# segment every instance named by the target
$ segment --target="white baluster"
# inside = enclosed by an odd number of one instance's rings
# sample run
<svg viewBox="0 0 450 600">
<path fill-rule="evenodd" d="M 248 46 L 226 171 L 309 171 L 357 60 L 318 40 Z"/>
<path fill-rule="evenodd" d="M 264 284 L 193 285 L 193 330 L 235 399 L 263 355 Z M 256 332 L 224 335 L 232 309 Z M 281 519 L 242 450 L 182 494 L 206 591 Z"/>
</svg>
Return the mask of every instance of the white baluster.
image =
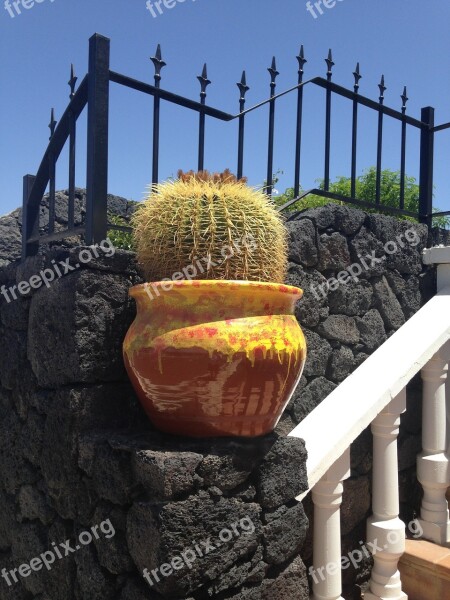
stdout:
<svg viewBox="0 0 450 600">
<path fill-rule="evenodd" d="M 309 571 L 313 581 L 313 600 L 342 600 L 341 547 L 340 506 L 342 502 L 343 486 L 342 482 L 350 476 L 350 450 L 348 449 L 333 465 L 319 482 L 312 488 L 312 497 L 314 504 L 314 530 L 313 553 L 313 566 Z"/>
<path fill-rule="evenodd" d="M 424 537 L 439 544 L 445 544 L 450 542 L 450 519 L 446 491 L 450 484 L 450 450 L 448 446 L 446 388 L 446 384 L 450 351 L 450 343 L 446 343 L 433 357 L 422 370 L 423 388 L 423 402 L 422 451 L 417 458 L 417 477 L 423 488 L 424 494 L 421 507 L 420 522 Z"/>
<path fill-rule="evenodd" d="M 400 416 L 406 409 L 406 392 L 404 389 L 374 420 L 371 427 L 373 435 L 373 469 L 372 514 L 367 523 L 367 544 L 374 557 L 374 566 L 372 571 L 369 591 L 364 594 L 365 600 L 378 600 L 382 599 L 407 600 L 407 596 L 402 590 L 400 575 L 398 568 L 398 562 L 405 549 L 405 525 L 399 518 L 398 463 L 397 443 L 400 421 Z"/>
<path fill-rule="evenodd" d="M 450 458 L 450 378 L 448 375 L 447 377 L 445 389 L 446 401 L 447 423 L 446 422 L 447 430 L 447 447 L 448 449 L 447 454 Z M 450 360 L 448 364 L 450 364 Z M 450 488 L 450 482 L 449 485 Z"/>
</svg>

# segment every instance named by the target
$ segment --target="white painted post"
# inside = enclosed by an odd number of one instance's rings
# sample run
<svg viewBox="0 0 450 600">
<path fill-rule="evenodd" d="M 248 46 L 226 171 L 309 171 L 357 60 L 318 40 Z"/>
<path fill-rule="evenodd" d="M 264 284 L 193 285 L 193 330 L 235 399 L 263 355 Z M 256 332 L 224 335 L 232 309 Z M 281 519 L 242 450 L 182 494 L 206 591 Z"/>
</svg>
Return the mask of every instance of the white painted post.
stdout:
<svg viewBox="0 0 450 600">
<path fill-rule="evenodd" d="M 406 391 L 404 388 L 374 420 L 371 427 L 373 435 L 373 475 L 372 508 L 373 514 L 367 521 L 367 543 L 374 557 L 374 566 L 372 571 L 369 591 L 364 594 L 365 600 L 379 600 L 388 598 L 394 600 L 407 600 L 407 596 L 402 590 L 400 575 L 398 568 L 398 562 L 405 550 L 405 525 L 399 518 L 398 461 L 397 442 L 400 423 L 400 416 L 406 409 Z"/>
<path fill-rule="evenodd" d="M 446 387 L 445 391 L 446 399 L 447 422 L 447 445 L 448 451 L 447 453 L 450 458 L 450 377 L 448 376 L 447 375 Z M 450 361 L 449 359 L 448 365 L 450 365 Z M 450 488 L 450 483 L 449 486 Z"/>
<path fill-rule="evenodd" d="M 313 600 L 342 600 L 341 545 L 340 506 L 342 502 L 343 488 L 343 481 L 350 476 L 350 449 L 347 449 L 344 453 L 332 466 L 312 490 L 312 497 L 314 504 L 314 530 L 313 553 L 313 566 L 309 570 L 313 583 Z"/>
<path fill-rule="evenodd" d="M 425 538 L 439 544 L 445 544 L 450 543 L 450 518 L 446 492 L 450 484 L 450 466 L 448 442 L 447 420 L 446 384 L 450 351 L 450 342 L 447 342 L 433 357 L 422 370 L 423 388 L 423 401 L 422 450 L 417 459 L 417 477 L 423 488 L 424 494 L 421 507 L 420 522 Z"/>
<path fill-rule="evenodd" d="M 438 292 L 446 287 L 450 286 L 450 246 L 445 247 L 443 246 L 437 246 L 431 248 L 425 249 L 423 253 L 423 260 L 424 264 L 432 265 L 431 264 L 437 265 L 437 290 Z"/>
</svg>

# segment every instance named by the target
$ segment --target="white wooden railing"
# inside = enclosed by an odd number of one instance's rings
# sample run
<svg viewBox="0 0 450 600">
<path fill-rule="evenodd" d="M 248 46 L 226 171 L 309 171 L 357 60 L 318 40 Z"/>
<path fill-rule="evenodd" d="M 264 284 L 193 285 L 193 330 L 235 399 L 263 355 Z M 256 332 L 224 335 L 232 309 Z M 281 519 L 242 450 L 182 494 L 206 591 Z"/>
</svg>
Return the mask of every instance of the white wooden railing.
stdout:
<svg viewBox="0 0 450 600">
<path fill-rule="evenodd" d="M 350 446 L 369 424 L 373 434 L 373 463 L 372 514 L 367 523 L 367 546 L 373 549 L 374 562 L 369 589 L 364 596 L 365 600 L 407 600 L 407 595 L 402 590 L 398 562 L 405 549 L 405 525 L 399 518 L 397 440 L 401 415 L 406 409 L 406 385 L 420 370 L 423 378 L 423 449 L 417 460 L 417 474 L 424 491 L 420 519 L 425 538 L 443 544 L 450 544 L 450 523 L 446 491 L 450 484 L 450 394 L 446 394 L 447 371 L 450 360 L 450 248 L 439 247 L 424 251 L 424 263 L 437 265 L 437 294 L 396 332 L 292 431 L 289 435 L 304 439 L 308 453 L 307 468 L 309 487 L 298 499 L 302 499 L 311 491 L 314 508 L 313 567 L 320 576 L 313 579 L 313 599 L 318 600 L 342 600 L 340 508 L 343 492 L 343 481 L 350 476 Z"/>
</svg>

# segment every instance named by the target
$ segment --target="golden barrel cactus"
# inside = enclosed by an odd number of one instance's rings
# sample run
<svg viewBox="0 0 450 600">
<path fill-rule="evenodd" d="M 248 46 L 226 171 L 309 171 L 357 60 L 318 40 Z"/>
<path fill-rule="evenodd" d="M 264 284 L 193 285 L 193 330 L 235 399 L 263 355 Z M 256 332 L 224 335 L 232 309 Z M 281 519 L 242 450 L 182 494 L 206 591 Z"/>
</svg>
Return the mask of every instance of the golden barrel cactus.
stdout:
<svg viewBox="0 0 450 600">
<path fill-rule="evenodd" d="M 247 185 L 245 180 L 238 180 L 228 171 L 218 174 L 210 174 L 205 171 L 197 173 L 179 171 L 177 180 L 152 186 L 148 197 L 138 208 L 133 216 L 134 238 L 138 261 L 142 268 L 147 281 L 157 281 L 165 278 L 214 279 L 283 282 L 287 263 L 287 233 L 282 218 L 266 194 Z"/>
</svg>

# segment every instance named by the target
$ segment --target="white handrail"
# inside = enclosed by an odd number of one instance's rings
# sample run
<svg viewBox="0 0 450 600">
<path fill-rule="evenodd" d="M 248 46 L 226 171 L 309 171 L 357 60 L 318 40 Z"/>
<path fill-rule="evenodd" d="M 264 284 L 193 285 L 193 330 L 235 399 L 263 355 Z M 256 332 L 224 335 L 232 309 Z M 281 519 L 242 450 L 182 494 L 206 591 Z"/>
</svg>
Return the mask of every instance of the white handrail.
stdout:
<svg viewBox="0 0 450 600">
<path fill-rule="evenodd" d="M 299 501 L 313 488 L 351 444 L 372 422 L 377 416 L 402 390 L 406 385 L 428 362 L 450 338 L 450 285 L 440 291 L 385 342 L 357 369 L 316 407 L 303 421 L 290 432 L 289 436 L 304 439 L 308 453 L 307 468 L 309 489 L 298 497 Z"/>
</svg>

